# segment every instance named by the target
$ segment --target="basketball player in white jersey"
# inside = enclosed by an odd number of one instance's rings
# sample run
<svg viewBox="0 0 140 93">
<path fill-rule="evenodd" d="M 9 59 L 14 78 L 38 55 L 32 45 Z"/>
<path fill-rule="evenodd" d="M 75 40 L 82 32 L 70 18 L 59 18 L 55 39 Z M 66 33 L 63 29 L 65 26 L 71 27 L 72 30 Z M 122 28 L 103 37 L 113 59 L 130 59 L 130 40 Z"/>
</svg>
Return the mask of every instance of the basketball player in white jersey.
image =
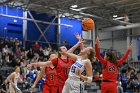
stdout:
<svg viewBox="0 0 140 93">
<path fill-rule="evenodd" d="M 20 77 L 20 67 L 17 66 L 15 70 L 16 71 L 12 73 L 6 78 L 5 82 L 6 84 L 9 83 L 9 88 L 8 93 L 22 93 L 20 89 L 18 88 L 17 83 L 18 81 L 23 82 L 21 78 Z"/>
<path fill-rule="evenodd" d="M 69 74 L 69 76 L 65 83 L 62 93 L 80 93 L 80 85 L 84 83 L 83 82 L 79 80 L 81 79 L 85 82 L 91 83 L 92 81 L 93 74 L 92 69 L 91 61 L 93 60 L 94 56 L 94 52 L 93 48 L 86 47 L 88 48 L 85 48 L 82 50 L 81 51 L 78 55 L 73 54 L 73 53 L 64 52 L 61 54 L 63 54 L 74 60 L 75 62 L 71 67 Z M 86 72 L 86 76 L 85 76 L 81 74 L 84 70 Z"/>
</svg>

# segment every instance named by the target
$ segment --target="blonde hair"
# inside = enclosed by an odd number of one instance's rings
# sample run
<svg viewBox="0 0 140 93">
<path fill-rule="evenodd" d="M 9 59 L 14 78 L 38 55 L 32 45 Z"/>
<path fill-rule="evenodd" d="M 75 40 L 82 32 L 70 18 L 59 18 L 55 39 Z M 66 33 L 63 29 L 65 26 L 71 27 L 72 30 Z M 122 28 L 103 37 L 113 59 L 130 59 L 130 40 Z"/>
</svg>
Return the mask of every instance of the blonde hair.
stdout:
<svg viewBox="0 0 140 93">
<path fill-rule="evenodd" d="M 88 47 L 89 49 L 90 54 L 88 55 L 88 59 L 92 62 L 93 61 L 95 56 L 95 52 L 93 48 L 92 47 Z"/>
</svg>

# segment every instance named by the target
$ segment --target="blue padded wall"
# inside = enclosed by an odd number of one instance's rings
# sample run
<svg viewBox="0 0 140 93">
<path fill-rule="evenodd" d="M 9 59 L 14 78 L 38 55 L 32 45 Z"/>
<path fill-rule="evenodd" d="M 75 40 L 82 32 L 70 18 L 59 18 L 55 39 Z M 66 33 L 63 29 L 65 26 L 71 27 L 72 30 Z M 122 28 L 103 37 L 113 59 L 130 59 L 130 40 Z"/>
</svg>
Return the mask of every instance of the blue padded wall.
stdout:
<svg viewBox="0 0 140 93">
<path fill-rule="evenodd" d="M 50 26 L 47 24 L 38 23 L 39 26 L 44 33 L 45 30 L 46 32 L 45 31 L 45 36 L 49 42 L 57 43 L 56 42 L 56 36 L 57 26 L 55 25 L 51 25 L 47 31 L 46 31 L 46 27 Z M 29 40 L 33 40 L 34 41 L 38 40 L 41 34 L 36 26 L 34 22 L 29 22 L 28 20 L 27 27 L 27 39 Z M 34 19 L 39 20 L 46 21 L 47 22 L 51 22 L 54 18 L 54 16 L 49 17 L 49 16 L 46 15 L 48 14 L 37 14 L 37 13 L 32 11 L 31 14 L 33 15 Z M 45 41 L 43 37 L 42 37 L 40 41 L 44 41 L 43 42 Z M 57 19 L 53 22 L 56 23 L 57 23 Z M 29 14 L 28 17 L 29 18 L 30 18 Z"/>
<path fill-rule="evenodd" d="M 6 37 L 6 36 L 20 39 L 21 41 L 23 37 L 23 35 L 22 37 L 23 25 L 23 20 L 19 19 L 12 18 L 0 16 L 0 37 Z M 22 9 L 17 7 L 13 8 L 6 6 L 0 6 L 0 14 L 12 15 L 13 16 L 23 17 L 23 10 Z"/>
<path fill-rule="evenodd" d="M 62 24 L 66 24 L 74 26 L 72 27 L 61 26 L 60 28 L 61 34 L 60 35 L 60 39 L 61 45 L 65 39 L 67 41 L 69 45 L 74 45 L 78 40 L 75 38 L 74 33 L 77 32 L 80 34 L 82 34 L 82 28 L 81 21 L 74 19 L 73 20 L 68 18 L 61 18 L 60 23 Z"/>
</svg>

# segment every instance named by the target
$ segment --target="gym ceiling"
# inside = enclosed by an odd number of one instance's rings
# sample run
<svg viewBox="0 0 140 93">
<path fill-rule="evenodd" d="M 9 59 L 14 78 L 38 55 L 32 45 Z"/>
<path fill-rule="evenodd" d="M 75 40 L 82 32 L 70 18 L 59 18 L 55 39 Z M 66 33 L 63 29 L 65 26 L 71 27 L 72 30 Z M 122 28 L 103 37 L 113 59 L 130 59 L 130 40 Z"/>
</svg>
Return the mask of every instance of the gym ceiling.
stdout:
<svg viewBox="0 0 140 93">
<path fill-rule="evenodd" d="M 16 7 L 14 6 L 22 7 L 25 11 L 32 10 L 37 12 L 38 13 L 46 13 L 51 16 L 54 15 L 60 15 L 60 17 L 68 17 L 72 19 L 76 19 L 80 20 L 84 18 L 85 17 L 89 17 L 93 18 L 96 22 L 96 24 L 102 25 L 104 24 L 108 24 L 112 26 L 117 25 L 124 25 L 134 23 L 139 23 L 140 21 L 140 0 L 0 0 L 0 5 L 7 5 L 11 7 Z"/>
</svg>

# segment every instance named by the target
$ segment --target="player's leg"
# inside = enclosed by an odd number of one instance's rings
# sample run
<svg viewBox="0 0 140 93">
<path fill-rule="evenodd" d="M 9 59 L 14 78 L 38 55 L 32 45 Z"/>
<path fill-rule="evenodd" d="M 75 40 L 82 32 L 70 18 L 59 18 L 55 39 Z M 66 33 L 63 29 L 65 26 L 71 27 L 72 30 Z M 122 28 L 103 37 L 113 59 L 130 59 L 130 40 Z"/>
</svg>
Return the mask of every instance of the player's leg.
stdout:
<svg viewBox="0 0 140 93">
<path fill-rule="evenodd" d="M 71 93 L 80 93 L 84 90 L 82 89 L 83 85 L 81 82 L 82 81 L 72 81 L 71 84 Z"/>
<path fill-rule="evenodd" d="M 9 93 L 16 93 L 14 88 L 13 87 L 11 83 L 9 83 Z"/>
<path fill-rule="evenodd" d="M 63 88 L 62 92 L 59 93 L 71 93 L 71 85 L 69 80 L 66 80 L 65 84 Z"/>
<path fill-rule="evenodd" d="M 108 88 L 108 93 L 117 93 L 117 87 L 116 83 L 112 82 L 112 84 L 110 81 Z"/>
<path fill-rule="evenodd" d="M 107 88 L 108 84 L 107 82 L 102 82 L 101 85 L 101 93 L 107 93 L 107 90 L 108 86 Z"/>
<path fill-rule="evenodd" d="M 50 88 L 48 85 L 44 84 L 43 86 L 42 93 L 51 93 Z"/>
<path fill-rule="evenodd" d="M 16 93 L 22 93 L 22 92 L 17 86 L 16 89 Z"/>
<path fill-rule="evenodd" d="M 59 93 L 63 93 L 62 92 L 64 85 L 59 85 L 58 87 Z"/>
</svg>

